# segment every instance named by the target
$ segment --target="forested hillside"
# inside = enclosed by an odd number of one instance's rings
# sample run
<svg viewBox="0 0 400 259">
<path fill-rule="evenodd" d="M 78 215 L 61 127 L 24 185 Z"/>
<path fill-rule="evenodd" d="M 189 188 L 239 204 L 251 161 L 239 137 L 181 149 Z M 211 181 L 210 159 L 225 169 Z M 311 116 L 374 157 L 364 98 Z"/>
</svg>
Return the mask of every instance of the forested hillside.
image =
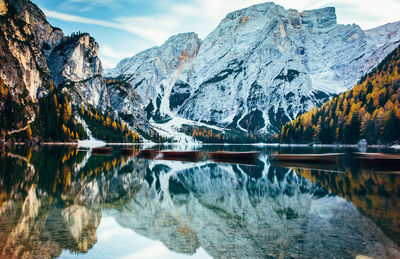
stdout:
<svg viewBox="0 0 400 259">
<path fill-rule="evenodd" d="M 185 133 L 186 135 L 190 136 L 194 139 L 203 143 L 255 143 L 267 142 L 267 143 L 275 141 L 275 135 L 271 135 L 255 133 L 245 133 L 245 132 L 233 129 L 222 131 L 210 128 L 187 125 L 183 125 L 181 132 Z"/>
<path fill-rule="evenodd" d="M 88 139 L 89 137 L 80 120 L 84 120 L 93 137 L 106 141 L 113 142 L 135 142 L 139 141 L 139 137 L 138 133 L 129 128 L 125 122 L 117 117 L 112 111 L 104 112 L 88 105 L 79 107 L 71 104 L 71 97 L 68 92 L 57 89 L 52 82 L 47 95 L 39 99 L 37 104 L 33 105 L 35 111 L 30 123 L 24 116 L 25 111 L 23 105 L 15 102 L 4 83 L 0 77 L 0 100 L 4 100 L 4 104 L 0 108 L 0 140 L 25 141 L 37 140 L 48 142 L 75 142 L 79 140 Z M 21 121 L 17 125 L 14 121 Z M 14 129 L 15 133 L 9 133 Z M 14 119 L 21 117 L 19 120 Z"/>
<path fill-rule="evenodd" d="M 113 113 L 104 113 L 92 107 L 87 110 L 82 106 L 79 110 L 79 115 L 84 119 L 88 126 L 88 127 L 95 138 L 111 142 L 135 142 L 139 141 L 139 137 L 137 132 L 135 132 L 128 127 L 125 122 L 119 119 L 115 119 Z"/>
<path fill-rule="evenodd" d="M 54 87 L 52 82 L 50 86 L 49 94 L 43 98 L 39 99 L 39 110 L 37 118 L 32 124 L 33 134 L 28 139 L 36 138 L 45 141 L 62 141 L 69 142 L 78 141 L 78 139 L 85 139 L 88 137 L 82 125 L 74 119 L 72 107 L 71 107 L 69 95 L 61 91 Z M 16 138 L 27 140 L 23 135 Z"/>
<path fill-rule="evenodd" d="M 362 77 L 360 81 L 354 88 L 323 104 L 320 108 L 316 108 L 300 116 L 295 120 L 283 126 L 280 133 L 280 143 L 356 143 L 361 139 L 366 139 L 369 144 L 389 144 L 398 143 L 400 139 L 400 78 L 399 74 L 400 66 L 400 45 L 390 54 L 370 73 Z"/>
</svg>

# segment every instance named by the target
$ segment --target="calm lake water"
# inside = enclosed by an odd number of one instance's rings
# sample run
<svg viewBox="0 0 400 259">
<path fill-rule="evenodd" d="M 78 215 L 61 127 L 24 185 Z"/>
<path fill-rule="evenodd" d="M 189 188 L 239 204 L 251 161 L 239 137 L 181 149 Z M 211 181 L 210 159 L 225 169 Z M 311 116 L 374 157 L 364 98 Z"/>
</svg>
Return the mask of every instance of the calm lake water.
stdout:
<svg viewBox="0 0 400 259">
<path fill-rule="evenodd" d="M 23 147 L 7 148 L 0 153 L 0 258 L 204 258 L 355 258 L 361 255 L 377 258 L 400 258 L 400 175 L 396 173 L 400 168 L 386 168 L 366 166 L 348 156 L 341 163 L 305 165 L 276 165 L 269 162 L 268 153 L 312 153 L 357 151 L 349 149 L 284 148 L 252 146 L 157 146 L 152 148 L 165 149 L 214 151 L 220 150 L 239 151 L 257 150 L 262 153 L 255 164 L 247 164 L 242 161 L 233 161 L 224 163 L 214 162 L 204 158 L 197 162 L 140 159 L 135 156 L 142 147 L 136 145 L 132 156 L 121 156 L 116 146 L 113 153 L 108 155 L 94 155 L 90 151 L 73 147 Z"/>
</svg>

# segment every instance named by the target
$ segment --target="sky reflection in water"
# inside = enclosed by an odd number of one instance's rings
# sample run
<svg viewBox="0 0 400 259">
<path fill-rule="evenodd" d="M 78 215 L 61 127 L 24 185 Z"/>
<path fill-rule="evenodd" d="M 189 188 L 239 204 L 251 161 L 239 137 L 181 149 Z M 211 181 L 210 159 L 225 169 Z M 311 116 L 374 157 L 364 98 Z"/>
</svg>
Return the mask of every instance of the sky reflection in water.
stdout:
<svg viewBox="0 0 400 259">
<path fill-rule="evenodd" d="M 87 254 L 79 255 L 83 258 L 115 258 L 128 259 L 132 258 L 139 259 L 158 258 L 173 259 L 196 258 L 202 259 L 211 258 L 201 247 L 194 255 L 184 255 L 172 252 L 161 242 L 149 239 L 136 233 L 130 229 L 121 227 L 112 216 L 105 216 L 103 212 L 103 218 L 97 230 L 97 242 L 93 248 Z M 75 258 L 77 255 L 64 250 L 59 258 Z"/>
</svg>

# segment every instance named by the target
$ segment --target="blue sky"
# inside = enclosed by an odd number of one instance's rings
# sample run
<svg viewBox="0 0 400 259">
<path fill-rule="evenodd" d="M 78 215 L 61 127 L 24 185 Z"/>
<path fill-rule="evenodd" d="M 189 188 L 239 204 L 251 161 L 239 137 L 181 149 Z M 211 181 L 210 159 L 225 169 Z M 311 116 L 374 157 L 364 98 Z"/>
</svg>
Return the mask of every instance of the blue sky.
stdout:
<svg viewBox="0 0 400 259">
<path fill-rule="evenodd" d="M 215 28 L 228 12 L 247 7 L 259 3 L 266 2 L 261 0 L 66 0 L 62 1 L 56 0 L 33 0 L 45 13 L 53 26 L 60 27 L 66 35 L 76 31 L 89 32 L 97 41 L 100 45 L 100 51 L 99 55 L 105 68 L 114 67 L 121 58 L 129 57 L 143 50 L 156 45 L 160 45 L 170 36 L 178 33 L 193 31 L 197 33 L 202 39 Z M 372 28 L 386 23 L 400 20 L 400 0 L 278 0 L 274 2 L 283 6 L 301 11 L 330 6 L 336 7 L 338 22 L 344 24 L 356 23 L 364 29 Z"/>
</svg>

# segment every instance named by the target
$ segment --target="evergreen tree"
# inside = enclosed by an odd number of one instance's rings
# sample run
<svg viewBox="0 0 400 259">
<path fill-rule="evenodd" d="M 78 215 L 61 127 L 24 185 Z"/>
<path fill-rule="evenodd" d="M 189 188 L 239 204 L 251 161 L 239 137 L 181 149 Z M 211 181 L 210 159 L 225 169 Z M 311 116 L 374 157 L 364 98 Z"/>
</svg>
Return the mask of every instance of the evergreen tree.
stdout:
<svg viewBox="0 0 400 259">
<path fill-rule="evenodd" d="M 374 144 L 375 143 L 374 134 L 374 127 L 373 123 L 371 119 L 371 115 L 368 113 L 366 113 L 362 119 L 361 126 L 361 137 L 366 139 L 368 143 Z"/>
<path fill-rule="evenodd" d="M 398 140 L 400 131 L 400 121 L 396 116 L 393 108 L 385 113 L 383 121 L 383 139 L 385 139 L 387 143 L 392 143 L 396 140 Z"/>
</svg>

